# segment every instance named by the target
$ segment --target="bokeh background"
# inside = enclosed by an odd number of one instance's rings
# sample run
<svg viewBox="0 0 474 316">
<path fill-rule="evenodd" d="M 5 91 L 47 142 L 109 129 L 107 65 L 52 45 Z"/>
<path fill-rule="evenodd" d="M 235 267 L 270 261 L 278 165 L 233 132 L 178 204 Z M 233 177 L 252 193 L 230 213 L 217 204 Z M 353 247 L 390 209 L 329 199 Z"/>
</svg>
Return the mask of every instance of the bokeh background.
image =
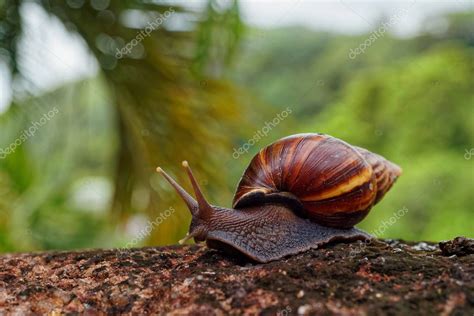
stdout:
<svg viewBox="0 0 474 316">
<path fill-rule="evenodd" d="M 473 76 L 474 18 L 472 1 L 400 1 L 396 2 L 324 1 L 228 1 L 60 0 L 0 0 L 0 252 L 175 244 L 186 232 L 191 218 L 184 204 L 154 170 L 159 164 L 189 190 L 190 186 L 179 163 L 188 159 L 210 202 L 229 207 L 239 177 L 257 150 L 284 136 L 301 132 L 324 132 L 381 154 L 402 166 L 405 172 L 391 191 L 359 226 L 381 237 L 436 241 L 462 235 L 474 237 L 474 80 Z M 159 25 L 148 34 L 142 33 L 151 25 Z M 249 151 L 235 155 L 241 147 Z M 175 211 L 164 216 L 171 206 Z"/>
</svg>

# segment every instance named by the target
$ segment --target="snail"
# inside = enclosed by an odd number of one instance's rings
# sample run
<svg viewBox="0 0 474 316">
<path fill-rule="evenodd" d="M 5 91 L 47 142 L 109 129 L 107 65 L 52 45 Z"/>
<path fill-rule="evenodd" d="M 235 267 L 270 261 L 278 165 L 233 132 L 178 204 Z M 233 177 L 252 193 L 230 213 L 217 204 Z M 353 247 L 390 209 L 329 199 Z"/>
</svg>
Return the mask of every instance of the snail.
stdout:
<svg viewBox="0 0 474 316">
<path fill-rule="evenodd" d="M 208 204 L 187 162 L 182 162 L 192 184 L 196 200 L 159 167 L 157 169 L 174 188 L 187 205 L 192 215 L 189 232 L 180 244 L 193 237 L 196 242 L 205 241 L 208 247 L 232 253 L 240 253 L 258 262 L 264 263 L 275 260 L 335 241 L 370 240 L 370 235 L 354 227 L 358 223 L 367 215 L 372 206 L 379 202 L 401 174 L 401 168 L 381 156 L 328 135 L 308 133 L 289 136 L 281 139 L 269 145 L 256 154 L 243 174 L 237 187 L 231 209 Z"/>
</svg>

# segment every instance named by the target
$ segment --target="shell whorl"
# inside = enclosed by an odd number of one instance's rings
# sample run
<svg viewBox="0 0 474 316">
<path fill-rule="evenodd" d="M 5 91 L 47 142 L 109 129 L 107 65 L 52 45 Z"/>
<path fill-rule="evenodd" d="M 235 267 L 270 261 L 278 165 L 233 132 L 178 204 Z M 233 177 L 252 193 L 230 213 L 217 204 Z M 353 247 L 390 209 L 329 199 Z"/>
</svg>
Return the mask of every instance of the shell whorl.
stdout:
<svg viewBox="0 0 474 316">
<path fill-rule="evenodd" d="M 237 188 L 233 203 L 233 207 L 237 209 L 275 201 L 290 205 L 295 211 L 319 224 L 332 227 L 345 228 L 351 227 L 362 220 L 367 214 L 372 206 L 386 193 L 401 172 L 399 167 L 380 156 L 358 147 L 352 146 L 336 138 L 322 134 L 297 134 L 279 140 L 261 150 L 252 160 L 242 177 Z"/>
</svg>

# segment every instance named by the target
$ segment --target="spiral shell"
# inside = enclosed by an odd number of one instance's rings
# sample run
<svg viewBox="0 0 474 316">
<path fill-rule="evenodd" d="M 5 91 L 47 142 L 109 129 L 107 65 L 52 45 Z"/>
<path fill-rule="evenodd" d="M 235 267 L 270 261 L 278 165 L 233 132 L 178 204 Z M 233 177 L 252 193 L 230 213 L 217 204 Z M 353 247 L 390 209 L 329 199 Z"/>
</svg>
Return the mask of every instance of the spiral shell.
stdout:
<svg viewBox="0 0 474 316">
<path fill-rule="evenodd" d="M 352 146 L 341 140 L 324 134 L 297 134 L 279 140 L 261 150 L 252 160 L 239 182 L 233 202 L 233 207 L 237 209 L 275 201 L 290 205 L 295 212 L 322 225 L 340 228 L 349 228 L 362 220 L 367 214 L 373 205 L 378 202 L 389 189 L 401 173 L 401 169 L 397 166 L 380 156 L 358 147 Z"/>
</svg>

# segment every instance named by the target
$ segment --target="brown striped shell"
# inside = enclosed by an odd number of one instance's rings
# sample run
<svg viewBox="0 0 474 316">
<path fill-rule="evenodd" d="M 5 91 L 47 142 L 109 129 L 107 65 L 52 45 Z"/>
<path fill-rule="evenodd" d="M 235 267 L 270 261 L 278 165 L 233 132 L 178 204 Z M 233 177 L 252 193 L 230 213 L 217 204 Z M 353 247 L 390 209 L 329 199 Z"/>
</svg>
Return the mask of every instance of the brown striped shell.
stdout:
<svg viewBox="0 0 474 316">
<path fill-rule="evenodd" d="M 343 228 L 349 228 L 362 220 L 367 214 L 373 205 L 379 201 L 390 188 L 401 173 L 401 168 L 378 155 L 361 148 L 352 146 L 341 140 L 324 134 L 298 134 L 281 139 L 262 149 L 252 160 L 239 182 L 233 202 L 233 207 L 237 209 L 272 202 L 278 202 L 289 205 L 303 217 L 307 217 L 319 224 L 332 227 Z"/>
</svg>

